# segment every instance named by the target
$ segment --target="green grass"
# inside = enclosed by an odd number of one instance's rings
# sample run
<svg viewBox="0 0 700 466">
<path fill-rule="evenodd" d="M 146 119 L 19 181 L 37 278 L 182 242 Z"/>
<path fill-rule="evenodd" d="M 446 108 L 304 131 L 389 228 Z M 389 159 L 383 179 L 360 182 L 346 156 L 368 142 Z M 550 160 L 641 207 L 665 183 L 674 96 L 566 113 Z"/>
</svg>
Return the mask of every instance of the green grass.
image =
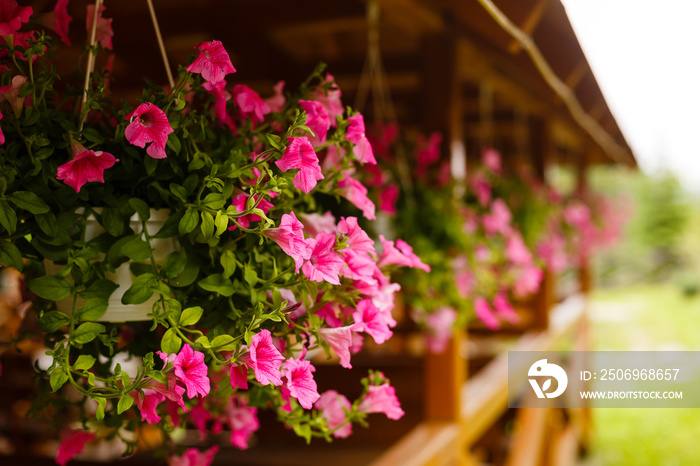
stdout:
<svg viewBox="0 0 700 466">
<path fill-rule="evenodd" d="M 679 286 L 666 285 L 644 285 L 616 290 L 597 290 L 592 297 L 592 350 L 700 350 L 700 297 L 689 298 L 682 295 Z M 700 465 L 700 409 L 608 409 L 592 409 L 594 425 L 593 455 L 585 464 L 612 466 L 673 466 Z"/>
</svg>

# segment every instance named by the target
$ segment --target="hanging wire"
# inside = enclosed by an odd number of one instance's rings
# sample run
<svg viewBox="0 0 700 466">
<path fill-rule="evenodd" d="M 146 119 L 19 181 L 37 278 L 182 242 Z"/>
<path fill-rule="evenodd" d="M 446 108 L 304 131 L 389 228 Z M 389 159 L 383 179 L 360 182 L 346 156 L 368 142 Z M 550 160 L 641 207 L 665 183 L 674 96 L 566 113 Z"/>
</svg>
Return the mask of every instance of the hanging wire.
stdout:
<svg viewBox="0 0 700 466">
<path fill-rule="evenodd" d="M 160 30 L 159 25 L 153 5 L 152 0 L 146 0 L 148 5 L 150 14 L 154 27 L 157 39 L 158 44 L 164 64 L 165 69 L 171 90 L 174 90 L 175 84 L 162 37 Z"/>
</svg>

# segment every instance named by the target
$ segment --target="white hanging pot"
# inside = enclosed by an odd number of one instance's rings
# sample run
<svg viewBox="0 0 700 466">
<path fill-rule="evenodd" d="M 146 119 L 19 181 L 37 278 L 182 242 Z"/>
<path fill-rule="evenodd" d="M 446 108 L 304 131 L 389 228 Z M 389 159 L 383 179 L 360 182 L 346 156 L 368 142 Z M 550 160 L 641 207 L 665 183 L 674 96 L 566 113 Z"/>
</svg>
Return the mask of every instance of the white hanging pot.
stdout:
<svg viewBox="0 0 700 466">
<path fill-rule="evenodd" d="M 151 320 L 148 316 L 152 311 L 157 295 L 153 296 L 144 303 L 130 305 L 121 303 L 122 297 L 131 285 L 134 277 L 130 269 L 131 261 L 126 261 L 116 268 L 114 273 L 105 273 L 105 277 L 118 285 L 118 287 L 109 298 L 107 312 L 97 321 L 109 322 L 147 321 Z M 151 239 L 150 243 L 153 248 L 153 253 L 156 263 L 161 264 L 167 255 L 179 249 L 179 244 L 175 237 L 162 239 L 156 238 Z M 150 209 L 150 219 L 146 222 L 146 229 L 149 235 L 154 235 L 161 229 L 172 212 L 168 209 Z M 89 216 L 87 220 L 85 235 L 85 240 L 89 241 L 106 232 L 93 216 Z M 58 310 L 68 315 L 72 312 L 73 298 L 71 297 L 56 302 Z M 143 224 L 137 213 L 130 218 L 130 228 L 138 235 L 143 233 L 142 228 Z M 55 274 L 63 267 L 45 259 L 44 264 L 48 274 Z M 85 303 L 84 299 L 78 297 L 77 308 L 82 307 Z M 100 212 L 99 208 L 93 210 Z"/>
</svg>

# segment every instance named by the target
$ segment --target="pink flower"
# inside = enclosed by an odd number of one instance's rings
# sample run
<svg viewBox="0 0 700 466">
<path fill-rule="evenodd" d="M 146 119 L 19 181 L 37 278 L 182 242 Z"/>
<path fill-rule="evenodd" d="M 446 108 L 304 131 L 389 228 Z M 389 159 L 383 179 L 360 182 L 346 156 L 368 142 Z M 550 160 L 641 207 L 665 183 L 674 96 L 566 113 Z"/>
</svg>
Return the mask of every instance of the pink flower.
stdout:
<svg viewBox="0 0 700 466">
<path fill-rule="evenodd" d="M 342 250 L 342 256 L 346 266 L 341 271 L 341 275 L 356 280 L 361 280 L 370 283 L 377 283 L 373 276 L 377 267 L 375 260 L 365 252 L 358 252 L 351 249 Z"/>
<path fill-rule="evenodd" d="M 246 366 L 242 365 L 238 365 L 232 364 L 229 369 L 229 374 L 231 385 L 234 389 L 248 389 L 248 385 L 247 370 Z"/>
<path fill-rule="evenodd" d="M 196 59 L 187 67 L 187 71 L 195 73 L 200 73 L 205 80 L 213 84 L 223 80 L 226 75 L 230 73 L 235 73 L 236 71 L 231 62 L 229 55 L 224 48 L 220 41 L 215 40 L 213 41 L 200 43 L 196 47 L 199 53 Z"/>
<path fill-rule="evenodd" d="M 78 193 L 84 184 L 90 182 L 100 182 L 104 183 L 104 170 L 112 167 L 118 160 L 111 154 L 101 151 L 96 151 L 88 150 L 83 146 L 76 142 L 72 142 L 72 149 L 74 158 L 58 167 L 56 179 L 63 181 L 70 186 Z"/>
<path fill-rule="evenodd" d="M 250 88 L 239 83 L 238 85 L 234 86 L 231 93 L 233 100 L 238 107 L 242 117 L 251 119 L 253 121 L 264 122 L 264 115 L 270 113 L 271 109 L 266 102 L 262 100 L 258 94 Z"/>
<path fill-rule="evenodd" d="M 287 302 L 287 305 L 280 311 L 286 314 L 288 318 L 294 320 L 304 315 L 307 311 L 306 307 L 300 302 L 296 298 L 293 292 L 287 289 L 283 288 L 278 288 L 282 299 Z M 266 293 L 267 297 L 272 301 L 272 291 L 268 290 Z"/>
<path fill-rule="evenodd" d="M 510 225 L 512 218 L 511 212 L 503 200 L 497 198 L 491 205 L 491 212 L 483 216 L 482 220 L 484 228 L 487 234 L 491 235 L 496 233 L 500 233 L 506 235 L 512 230 Z"/>
<path fill-rule="evenodd" d="M 426 340 L 427 346 L 430 351 L 434 353 L 442 353 L 445 349 L 451 337 L 452 333 L 453 327 L 457 319 L 457 313 L 454 308 L 447 306 L 443 306 L 427 316 L 425 320 L 425 324 L 428 330 L 428 334 Z"/>
<path fill-rule="evenodd" d="M 149 381 L 144 387 L 144 389 L 148 389 L 162 395 L 170 401 L 175 403 L 186 412 L 187 410 L 183 400 L 183 396 L 185 392 L 184 388 L 177 384 L 177 378 L 172 373 L 166 374 L 167 386 L 160 382 L 153 380 Z M 163 364 L 167 366 L 167 363 Z"/>
<path fill-rule="evenodd" d="M 0 145 L 4 144 L 5 143 L 5 139 L 4 132 L 3 134 L 1 127 L 0 129 Z M 3 117 L 3 115 L 0 111 L 0 121 Z"/>
<path fill-rule="evenodd" d="M 512 264 L 519 265 L 527 265 L 532 263 L 532 256 L 530 251 L 524 243 L 522 236 L 519 232 L 513 232 L 508 237 L 506 245 L 506 257 Z"/>
<path fill-rule="evenodd" d="M 353 315 L 355 326 L 355 330 L 359 332 L 363 331 L 370 335 L 377 344 L 381 344 L 390 339 L 393 333 L 390 329 L 385 317 L 378 307 L 375 306 L 371 299 L 365 298 L 357 303 L 357 310 Z"/>
<path fill-rule="evenodd" d="M 232 204 L 236 209 L 237 214 L 238 213 L 246 212 L 248 200 L 250 195 L 243 193 L 234 197 Z M 241 225 L 244 228 L 249 228 L 251 221 L 261 221 L 262 219 L 258 214 L 247 214 L 246 215 L 236 218 L 237 223 Z M 257 208 L 261 209 L 264 214 L 268 213 L 270 208 L 275 206 L 264 198 L 258 203 Z M 228 228 L 231 232 L 237 228 L 235 224 Z M 257 194 L 253 196 L 255 201 L 257 201 L 260 195 Z"/>
<path fill-rule="evenodd" d="M 501 157 L 498 151 L 494 149 L 490 148 L 484 148 L 482 152 L 482 159 L 484 166 L 485 166 L 494 173 L 500 175 L 502 171 L 501 162 Z"/>
<path fill-rule="evenodd" d="M 215 445 L 205 452 L 201 453 L 195 448 L 190 448 L 181 456 L 173 456 L 169 458 L 169 466 L 210 466 L 219 449 L 220 448 Z"/>
<path fill-rule="evenodd" d="M 237 397 L 233 397 L 230 404 L 226 407 L 226 419 L 232 432 L 231 433 L 230 441 L 233 446 L 242 450 L 248 448 L 248 442 L 253 433 L 259 429 L 259 422 L 257 416 L 257 408 L 247 406 L 247 400 Z"/>
<path fill-rule="evenodd" d="M 568 266 L 568 258 L 566 254 L 566 239 L 559 233 L 553 233 L 544 238 L 537 248 L 537 254 L 544 259 L 548 269 L 555 274 L 561 272 Z"/>
<path fill-rule="evenodd" d="M 344 178 L 338 181 L 337 185 L 338 185 L 340 195 L 344 197 L 362 211 L 364 217 L 370 220 L 376 219 L 375 212 L 375 204 L 367 197 L 368 189 L 358 181 L 350 177 L 346 171 Z"/>
<path fill-rule="evenodd" d="M 104 5 L 101 5 L 98 12 L 96 34 L 96 39 L 103 49 L 112 50 L 112 38 L 114 34 L 112 27 L 112 18 L 106 18 L 102 16 L 103 13 L 106 9 Z M 91 34 L 93 25 L 94 15 L 94 5 L 90 4 L 87 7 L 86 25 L 88 34 Z"/>
<path fill-rule="evenodd" d="M 58 0 L 54 8 L 55 15 L 56 21 L 56 31 L 59 35 L 63 43 L 69 46 L 71 45 L 68 35 L 69 24 L 72 18 L 67 11 L 68 0 Z"/>
<path fill-rule="evenodd" d="M 391 215 L 395 215 L 397 212 L 396 205 L 399 195 L 399 186 L 395 184 L 391 184 L 386 187 L 381 189 L 379 193 L 379 209 L 387 214 Z"/>
<path fill-rule="evenodd" d="M 349 125 L 346 133 L 347 139 L 355 145 L 354 153 L 360 163 L 368 163 L 374 165 L 377 163 L 373 153 L 371 145 L 365 134 L 365 126 L 363 117 L 360 113 L 348 118 Z"/>
<path fill-rule="evenodd" d="M 95 437 L 95 433 L 91 433 L 81 430 L 70 430 L 63 438 L 56 452 L 56 457 L 55 459 L 58 464 L 63 466 L 77 455 L 82 452 L 84 445 Z"/>
<path fill-rule="evenodd" d="M 349 326 L 330 328 L 319 328 L 319 333 L 322 339 L 333 349 L 340 359 L 340 365 L 345 368 L 351 369 L 352 367 L 350 360 L 350 348 L 353 344 L 352 337 L 352 331 L 356 329 L 354 324 Z"/>
<path fill-rule="evenodd" d="M 405 414 L 395 393 L 395 389 L 391 385 L 385 384 L 377 386 L 373 385 L 369 386 L 368 392 L 364 396 L 362 401 L 358 407 L 358 411 L 365 413 L 384 413 L 389 419 L 396 420 L 400 419 Z"/>
<path fill-rule="evenodd" d="M 4 86 L 0 86 L 0 102 L 7 100 L 10 104 L 17 118 L 19 118 L 24 105 L 25 97 L 20 97 L 19 94 L 24 84 L 28 81 L 28 77 L 17 75 L 13 77 L 11 84 Z M 0 3 L 0 15 L 1 11 L 2 3 Z"/>
<path fill-rule="evenodd" d="M 132 144 L 138 147 L 144 148 L 147 143 L 151 143 L 147 150 L 148 155 L 156 159 L 166 158 L 165 147 L 169 134 L 174 131 L 170 125 L 167 116 L 160 108 L 149 102 L 144 102 L 125 117 L 130 123 L 125 130 L 125 137 Z"/>
<path fill-rule="evenodd" d="M 222 79 L 216 83 L 206 82 L 203 84 L 203 88 L 214 97 L 215 101 L 214 108 L 214 114 L 219 119 L 221 124 L 226 124 L 231 129 L 236 128 L 231 117 L 226 110 L 226 102 L 231 99 L 231 94 L 225 90 L 226 81 Z"/>
<path fill-rule="evenodd" d="M 144 388 L 142 390 L 143 394 L 137 390 L 132 390 L 129 394 L 134 400 L 142 416 L 142 420 L 150 424 L 160 423 L 161 418 L 157 411 L 157 406 L 166 399 L 164 395 L 153 390 Z"/>
<path fill-rule="evenodd" d="M 473 177 L 470 182 L 471 187 L 474 191 L 480 205 L 485 207 L 490 202 L 491 198 L 491 186 L 486 178 L 482 172 L 477 172 Z"/>
<path fill-rule="evenodd" d="M 271 334 L 269 330 L 263 330 L 252 337 L 250 346 L 245 361 L 254 371 L 256 380 L 263 385 L 267 385 L 271 383 L 278 386 L 282 384 L 280 377 L 280 367 L 285 358 L 273 344 Z"/>
<path fill-rule="evenodd" d="M 307 115 L 306 124 L 314 133 L 314 137 L 309 138 L 310 143 L 315 147 L 320 145 L 326 141 L 327 132 L 330 127 L 330 120 L 324 107 L 318 101 L 299 100 L 299 103 L 304 111 Z"/>
<path fill-rule="evenodd" d="M 375 122 L 372 127 L 368 136 L 375 153 L 378 154 L 387 160 L 393 160 L 392 147 L 398 135 L 399 129 L 398 124 L 394 123 Z"/>
<path fill-rule="evenodd" d="M 21 27 L 21 23 L 27 23 L 33 12 L 32 7 L 26 6 L 20 8 L 15 0 L 0 0 L 0 36 L 6 36 L 16 33 Z"/>
<path fill-rule="evenodd" d="M 470 294 L 474 287 L 475 283 L 475 278 L 473 274 L 468 270 L 463 270 L 455 273 L 455 285 L 459 294 L 463 298 L 467 298 Z"/>
<path fill-rule="evenodd" d="M 322 215 L 314 213 L 309 214 L 301 213 L 300 216 L 304 225 L 305 232 L 311 237 L 315 237 L 319 232 L 336 233 L 337 230 L 335 218 L 329 210 Z"/>
<path fill-rule="evenodd" d="M 418 268 L 427 272 L 430 272 L 430 267 L 422 262 L 420 258 L 414 253 L 411 246 L 401 239 L 397 239 L 395 248 L 394 241 L 389 241 L 385 239 L 383 235 L 378 235 L 383 246 L 383 250 L 377 264 L 381 267 L 389 265 L 394 265 L 405 266 L 414 268 Z"/>
<path fill-rule="evenodd" d="M 502 316 L 512 324 L 517 324 L 520 320 L 520 318 L 510 303 L 504 291 L 498 292 L 493 301 L 494 308 L 498 314 Z"/>
<path fill-rule="evenodd" d="M 289 144 L 285 150 L 282 158 L 275 162 L 277 166 L 281 171 L 285 172 L 291 169 L 299 169 L 299 172 L 294 176 L 293 183 L 296 188 L 308 194 L 316 185 L 318 180 L 324 179 L 319 163 L 318 157 L 307 137 L 288 137 Z"/>
<path fill-rule="evenodd" d="M 355 217 L 341 217 L 341 220 L 338 224 L 338 231 L 341 233 L 346 235 L 346 239 L 345 243 L 349 249 L 360 252 L 365 252 L 375 256 L 374 241 L 369 236 L 358 224 L 358 219 Z"/>
<path fill-rule="evenodd" d="M 337 118 L 344 113 L 344 108 L 341 101 L 341 92 L 335 83 L 334 77 L 330 74 L 327 74 L 322 84 L 334 83 L 331 89 L 323 90 L 320 86 L 310 93 L 313 99 L 321 103 L 325 109 L 330 119 L 330 123 L 332 127 L 337 127 Z"/>
<path fill-rule="evenodd" d="M 500 328 L 500 323 L 498 319 L 489 305 L 487 301 L 482 297 L 478 297 L 474 302 L 474 308 L 475 314 L 486 326 L 492 330 L 496 330 Z"/>
<path fill-rule="evenodd" d="M 520 297 L 525 297 L 539 291 L 540 283 L 544 275 L 543 271 L 537 266 L 530 264 L 522 268 L 515 281 L 514 288 L 516 295 Z"/>
<path fill-rule="evenodd" d="M 339 274 L 344 264 L 338 253 L 334 250 L 336 238 L 336 235 L 321 232 L 314 238 L 309 238 L 305 241 L 312 249 L 311 257 L 303 264 L 302 270 L 304 274 L 309 280 L 317 282 L 327 281 L 327 282 L 335 285 L 339 285 Z"/>
<path fill-rule="evenodd" d="M 11 36 L 13 40 L 14 47 L 20 47 L 26 50 L 30 48 L 31 44 L 30 39 L 36 42 L 36 35 L 34 30 L 27 32 L 16 32 Z M 24 52 L 16 49 L 14 53 L 15 58 L 25 61 L 29 61 L 30 59 L 24 56 Z M 2 49 L 0 52 L 0 57 L 8 56 L 10 52 L 6 49 Z M 0 44 L 4 44 L 9 46 L 5 37 L 0 37 Z M 10 69 L 2 65 L 0 65 L 4 69 L 0 69 L 1 72 Z M 31 58 L 32 63 L 37 57 L 35 56 Z M 47 49 L 44 46 L 44 51 Z"/>
<path fill-rule="evenodd" d="M 580 230 L 586 230 L 591 227 L 590 210 L 588 206 L 579 201 L 576 200 L 569 203 L 566 207 L 563 212 L 564 217 L 567 223 Z"/>
<path fill-rule="evenodd" d="M 440 159 L 440 147 L 442 140 L 442 135 L 437 132 L 433 132 L 428 139 L 421 135 L 417 139 L 416 158 L 417 156 L 417 174 L 420 176 L 425 172 L 428 166 Z"/>
<path fill-rule="evenodd" d="M 210 413 L 205 407 L 203 398 L 200 398 L 198 403 L 190 410 L 189 414 L 189 418 L 194 426 L 196 427 L 199 432 L 199 441 L 202 442 L 205 440 L 207 432 L 207 422 L 213 418 Z"/>
<path fill-rule="evenodd" d="M 327 427 L 332 430 L 337 429 L 333 433 L 334 438 L 346 438 L 352 434 L 352 422 L 346 422 L 347 416 L 346 412 L 351 412 L 352 406 L 348 399 L 334 390 L 328 390 L 323 393 L 314 405 L 314 408 L 320 411 L 321 417 L 325 419 Z"/>
<path fill-rule="evenodd" d="M 289 391 L 290 396 L 294 398 L 306 409 L 311 409 L 314 402 L 320 398 L 317 389 L 317 385 L 312 374 L 315 370 L 309 361 L 303 360 L 297 360 L 290 358 L 285 361 L 282 371 L 283 376 L 286 378 L 286 386 Z"/>
<path fill-rule="evenodd" d="M 173 363 L 175 376 L 184 383 L 187 390 L 187 396 L 191 399 L 198 395 L 207 396 L 210 390 L 210 382 L 207 376 L 208 369 L 204 361 L 204 354 L 198 351 L 194 351 L 189 344 L 184 344 Z"/>
<path fill-rule="evenodd" d="M 431 268 L 427 264 L 423 263 L 419 256 L 414 253 L 412 247 L 405 242 L 401 239 L 396 239 L 396 246 L 401 253 L 409 259 L 410 263 L 410 267 L 420 269 L 426 272 L 430 272 Z"/>
<path fill-rule="evenodd" d="M 280 81 L 273 86 L 274 94 L 272 97 L 265 99 L 265 101 L 270 109 L 271 112 L 278 112 L 282 110 L 286 101 L 283 91 L 285 85 L 285 81 Z"/>
<path fill-rule="evenodd" d="M 262 234 L 276 242 L 282 249 L 287 254 L 295 261 L 297 274 L 305 259 L 306 260 L 310 259 L 312 250 L 310 246 L 305 242 L 303 232 L 304 226 L 297 218 L 293 211 L 289 214 L 284 214 L 281 219 L 279 228 L 272 228 L 264 230 Z"/>
</svg>

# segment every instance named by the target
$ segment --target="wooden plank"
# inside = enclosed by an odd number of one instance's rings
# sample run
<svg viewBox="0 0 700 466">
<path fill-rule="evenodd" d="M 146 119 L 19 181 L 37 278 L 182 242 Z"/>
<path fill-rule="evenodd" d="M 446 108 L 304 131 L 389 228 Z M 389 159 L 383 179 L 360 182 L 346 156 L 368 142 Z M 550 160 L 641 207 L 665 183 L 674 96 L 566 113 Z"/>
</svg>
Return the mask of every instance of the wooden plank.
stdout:
<svg viewBox="0 0 700 466">
<path fill-rule="evenodd" d="M 428 421 L 420 424 L 389 449 L 379 458 L 373 462 L 370 466 L 423 466 L 432 464 L 439 465 L 446 465 L 457 459 L 454 452 L 458 452 L 459 424 L 450 422 Z"/>
<path fill-rule="evenodd" d="M 538 26 L 549 3 L 549 0 L 539 0 L 530 12 L 522 24 L 520 28 L 525 34 L 531 35 Z M 521 50 L 522 46 L 517 40 L 513 39 L 508 46 L 508 51 L 512 54 L 516 54 Z"/>
<path fill-rule="evenodd" d="M 427 353 L 425 358 L 424 375 L 425 392 L 424 409 L 425 419 L 458 422 L 461 414 L 461 403 L 462 387 L 466 380 L 466 370 L 465 346 L 466 334 L 462 331 L 456 331 L 444 352 L 439 354 Z"/>
<path fill-rule="evenodd" d="M 578 437 L 576 429 L 572 426 L 568 426 L 561 432 L 559 432 L 553 442 L 550 458 L 548 464 L 555 466 L 574 466 L 578 464 Z"/>
<path fill-rule="evenodd" d="M 516 432 L 512 443 L 513 445 L 510 451 L 506 462 L 506 466 L 522 466 L 545 465 L 545 454 L 544 443 L 547 432 L 548 423 L 552 408 L 530 408 L 524 407 L 519 409 L 516 418 Z"/>
</svg>

